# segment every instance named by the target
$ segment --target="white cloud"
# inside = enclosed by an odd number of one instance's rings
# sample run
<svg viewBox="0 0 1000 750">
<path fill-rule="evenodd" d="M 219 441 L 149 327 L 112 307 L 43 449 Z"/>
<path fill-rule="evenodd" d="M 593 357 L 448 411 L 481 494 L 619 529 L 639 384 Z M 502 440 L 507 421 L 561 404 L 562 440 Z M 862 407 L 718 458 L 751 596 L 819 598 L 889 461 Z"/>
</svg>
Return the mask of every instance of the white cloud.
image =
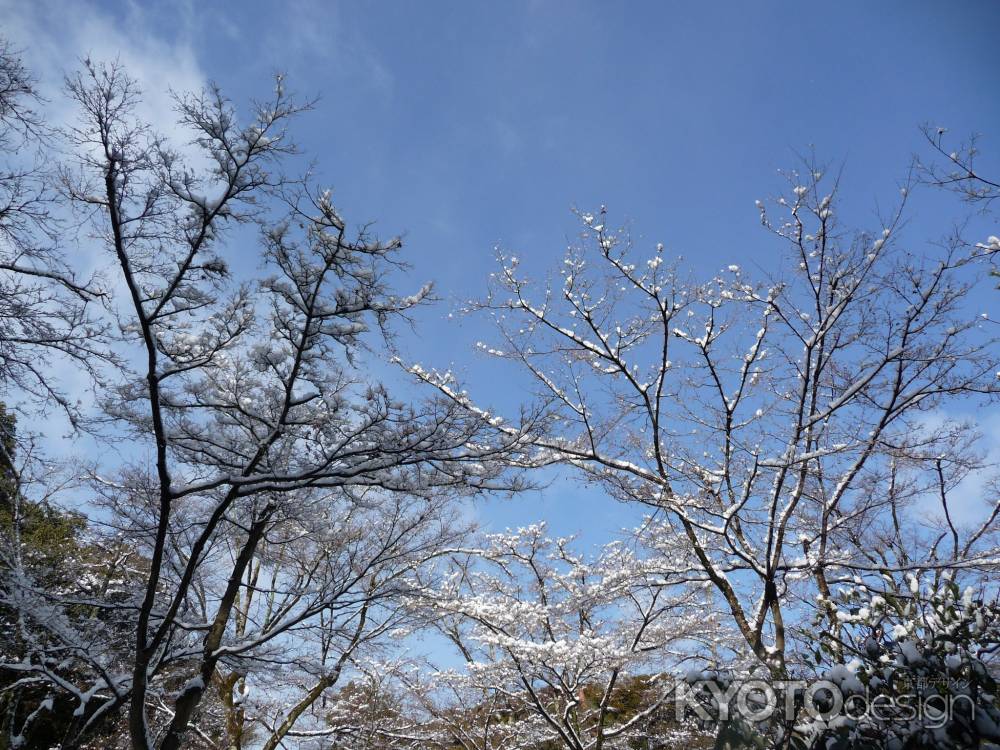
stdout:
<svg viewBox="0 0 1000 750">
<path fill-rule="evenodd" d="M 319 79 L 328 89 L 324 93 L 335 97 L 341 83 L 349 83 L 353 87 L 362 87 L 381 104 L 389 102 L 394 94 L 396 83 L 393 73 L 384 61 L 377 42 L 364 34 L 359 28 L 350 6 L 316 0 L 287 0 L 257 43 L 264 56 L 290 75 L 292 81 L 305 81 L 309 86 Z"/>
<path fill-rule="evenodd" d="M 88 56 L 96 62 L 120 61 L 141 87 L 143 94 L 138 114 L 169 136 L 174 118 L 170 90 L 181 91 L 199 90 L 207 80 L 197 61 L 190 34 L 180 34 L 171 39 L 159 32 L 165 27 L 136 4 L 125 6 L 122 13 L 114 15 L 89 3 L 44 2 L 26 3 L 15 0 L 0 0 L 0 14 L 4 19 L 3 33 L 22 54 L 25 63 L 39 81 L 41 93 L 48 101 L 46 113 L 52 125 L 67 124 L 74 120 L 73 106 L 61 95 L 64 76 L 78 68 L 82 59 Z"/>
<path fill-rule="evenodd" d="M 196 91 L 204 87 L 207 79 L 198 62 L 189 28 L 183 22 L 183 9 L 171 8 L 171 16 L 182 15 L 182 22 L 168 25 L 137 4 L 123 4 L 120 12 L 113 14 L 88 2 L 47 1 L 28 3 L 15 0 L 0 0 L 0 18 L 4 19 L 0 32 L 20 53 L 24 63 L 38 82 L 39 91 L 45 100 L 42 108 L 47 124 L 56 127 L 74 124 L 76 117 L 75 105 L 63 93 L 64 77 L 81 67 L 81 60 L 88 57 L 95 62 L 119 61 L 140 87 L 143 95 L 135 113 L 181 148 L 190 136 L 177 128 L 171 91 Z M 44 418 L 26 420 L 25 427 L 45 435 L 50 455 L 64 456 L 80 448 L 79 441 L 61 441 L 61 437 L 70 428 L 60 411 L 53 408 Z M 85 277 L 106 264 L 102 246 L 82 233 L 61 249 Z M 91 400 L 88 377 L 70 362 L 56 362 L 53 367 L 59 383 L 72 402 L 79 400 L 85 407 Z"/>
</svg>

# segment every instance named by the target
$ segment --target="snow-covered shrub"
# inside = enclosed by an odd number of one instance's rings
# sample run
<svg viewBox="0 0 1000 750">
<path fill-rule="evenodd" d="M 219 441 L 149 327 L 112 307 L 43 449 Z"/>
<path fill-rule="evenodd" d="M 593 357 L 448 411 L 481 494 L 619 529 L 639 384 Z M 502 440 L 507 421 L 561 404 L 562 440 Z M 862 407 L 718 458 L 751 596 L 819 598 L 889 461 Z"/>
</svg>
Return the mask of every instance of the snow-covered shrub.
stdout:
<svg viewBox="0 0 1000 750">
<path fill-rule="evenodd" d="M 984 594 L 946 579 L 922 585 L 918 576 L 910 575 L 907 586 L 895 587 L 887 576 L 881 586 L 861 584 L 839 591 L 833 603 L 837 618 L 844 624 L 838 636 L 827 632 L 815 651 L 815 658 L 825 669 L 822 678 L 836 685 L 840 696 L 827 695 L 832 701 L 820 715 L 801 727 L 814 750 L 866 749 L 889 750 L 978 748 L 1000 740 L 1000 711 L 997 704 L 996 658 L 1000 644 L 1000 606 L 995 599 L 984 602 Z"/>
</svg>

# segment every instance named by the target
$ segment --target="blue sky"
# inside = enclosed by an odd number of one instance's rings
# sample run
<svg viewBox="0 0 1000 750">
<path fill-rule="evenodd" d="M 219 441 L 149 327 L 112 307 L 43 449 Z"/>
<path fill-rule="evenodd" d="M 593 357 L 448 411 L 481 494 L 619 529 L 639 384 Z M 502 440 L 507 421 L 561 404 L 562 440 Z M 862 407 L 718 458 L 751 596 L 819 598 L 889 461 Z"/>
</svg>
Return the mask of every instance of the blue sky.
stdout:
<svg viewBox="0 0 1000 750">
<path fill-rule="evenodd" d="M 891 205 L 911 157 L 924 147 L 917 125 L 926 121 L 947 126 L 957 137 L 980 131 L 993 164 L 1000 163 L 1000 70 L 995 53 L 1000 22 L 999 2 L 684 3 L 510 2 L 225 2 L 206 4 L 0 2 L 3 24 L 47 86 L 54 86 L 76 55 L 121 56 L 145 84 L 151 114 L 164 123 L 170 107 L 162 92 L 167 83 L 183 90 L 214 79 L 237 101 L 268 91 L 274 70 L 287 72 L 290 89 L 320 97 L 316 109 L 300 121 L 296 136 L 304 152 L 315 157 L 344 214 L 357 222 L 376 220 L 382 233 L 405 232 L 413 286 L 432 278 L 443 302 L 420 315 L 418 333 L 403 339 L 403 350 L 428 365 L 458 368 L 509 405 L 519 398 L 515 380 L 471 352 L 470 343 L 488 335 L 482 323 L 447 319 L 457 300 L 483 292 L 497 244 L 517 254 L 532 269 L 554 268 L 577 225 L 569 209 L 607 204 L 613 223 L 629 222 L 642 243 L 665 242 L 669 254 L 686 256 L 695 271 L 709 273 L 729 263 L 768 267 L 775 261 L 775 245 L 760 227 L 753 201 L 779 189 L 776 169 L 794 166 L 797 154 L 814 147 L 819 158 L 845 167 L 842 187 L 852 219 L 873 225 L 875 204 Z M 550 492 L 516 501 L 491 501 L 478 507 L 480 518 L 494 527 L 548 518 L 559 533 L 578 531 L 595 540 L 636 518 L 636 513 L 558 476 Z M 947 215 L 923 210 L 918 200 L 909 227 L 915 241 L 947 232 Z"/>
</svg>

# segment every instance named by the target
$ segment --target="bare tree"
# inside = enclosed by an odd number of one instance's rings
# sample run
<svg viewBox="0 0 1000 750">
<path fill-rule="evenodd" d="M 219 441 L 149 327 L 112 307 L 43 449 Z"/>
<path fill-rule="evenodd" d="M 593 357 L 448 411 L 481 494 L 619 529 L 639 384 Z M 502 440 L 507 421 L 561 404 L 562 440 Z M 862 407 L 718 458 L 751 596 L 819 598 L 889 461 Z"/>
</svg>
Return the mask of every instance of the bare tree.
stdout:
<svg viewBox="0 0 1000 750">
<path fill-rule="evenodd" d="M 218 88 L 177 98 L 178 116 L 204 166 L 193 165 L 135 116 L 138 88 L 120 66 L 88 63 L 84 71 L 68 79 L 68 91 L 80 108 L 80 122 L 67 133 L 78 161 L 62 170 L 66 192 L 88 217 L 111 262 L 121 295 L 111 302 L 121 332 L 123 358 L 135 365 L 121 379 L 98 384 L 109 425 L 152 456 L 121 468 L 95 466 L 92 483 L 143 561 L 143 584 L 130 600 L 110 606 L 129 623 L 134 641 L 112 657 L 81 657 L 87 675 L 82 685 L 59 673 L 58 645 L 30 654 L 20 668 L 77 697 L 80 737 L 125 705 L 132 748 L 179 748 L 212 686 L 280 658 L 305 666 L 292 638 L 313 632 L 333 660 L 314 665 L 320 694 L 360 643 L 386 631 L 396 615 L 384 601 L 395 588 L 401 570 L 416 564 L 448 530 L 439 524 L 442 504 L 450 493 L 514 486 L 496 481 L 509 440 L 493 441 L 464 410 L 442 399 L 407 405 L 362 373 L 361 358 L 389 334 L 391 323 L 428 298 L 429 286 L 400 297 L 387 285 L 401 241 L 380 242 L 363 228 L 353 240 L 328 195 L 280 174 L 282 161 L 295 152 L 284 128 L 305 107 L 290 98 L 279 75 L 271 98 L 253 105 L 246 125 Z M 227 261 L 229 232 L 236 225 L 259 226 L 265 274 L 256 282 L 237 283 Z M 292 711 L 272 728 L 275 746 L 297 717 Z M 361 519 L 372 538 L 359 538 Z"/>
<path fill-rule="evenodd" d="M 916 167 L 922 180 L 932 185 L 948 189 L 958 193 L 971 204 L 978 205 L 985 211 L 990 209 L 993 203 L 1000 195 L 1000 181 L 981 172 L 978 166 L 980 154 L 978 146 L 979 136 L 973 135 L 965 141 L 949 147 L 945 139 L 947 128 L 923 125 L 921 131 L 937 158 L 932 161 L 916 158 Z"/>
<path fill-rule="evenodd" d="M 612 542 L 591 560 L 573 551 L 572 540 L 548 538 L 544 525 L 533 525 L 514 532 L 487 535 L 475 551 L 453 559 L 453 569 L 440 586 L 427 588 L 416 601 L 431 612 L 433 625 L 455 646 L 466 662 L 466 671 L 446 670 L 411 688 L 442 734 L 441 747 L 459 746 L 468 750 L 559 746 L 571 750 L 598 750 L 604 747 L 629 747 L 669 735 L 679 742 L 682 732 L 657 720 L 671 713 L 675 670 L 696 652 L 732 649 L 699 572 L 690 570 L 681 556 L 682 568 L 674 569 L 663 556 L 647 557 L 624 542 Z"/>
<path fill-rule="evenodd" d="M 0 387 L 8 399 L 23 400 L 26 396 L 42 406 L 57 403 L 76 425 L 80 413 L 54 374 L 54 365 L 68 361 L 93 376 L 102 363 L 115 361 L 105 336 L 107 329 L 90 309 L 104 296 L 95 279 L 82 278 L 67 261 L 60 240 L 66 228 L 59 221 L 60 200 L 46 156 L 51 160 L 53 134 L 45 125 L 36 107 L 42 104 L 34 81 L 10 43 L 0 36 L 0 151 L 4 157 L 0 165 Z"/>
<path fill-rule="evenodd" d="M 332 691 L 345 675 L 365 674 L 361 667 L 392 641 L 392 636 L 414 626 L 414 617 L 403 604 L 413 591 L 412 576 L 464 537 L 467 528 L 454 522 L 451 498 L 388 497 L 369 489 L 361 497 L 323 498 L 320 515 L 323 534 L 307 533 L 300 520 L 278 526 L 250 571 L 235 625 L 234 640 L 248 644 L 247 656 L 230 652 L 228 668 L 217 673 L 217 683 L 226 706 L 231 747 L 243 747 L 238 737 L 251 735 L 264 750 L 285 746 L 293 731 L 319 733 L 328 726 L 326 714 Z M 304 615 L 321 603 L 312 617 L 299 617 L 300 623 L 286 630 L 267 650 L 248 646 L 267 641 L 296 608 Z M 303 581 L 312 579 L 316 592 L 307 597 L 305 586 L 281 584 L 289 575 Z M 271 670 L 254 663 L 254 659 L 276 665 Z M 304 681 L 306 686 L 296 691 L 290 685 Z"/>
<path fill-rule="evenodd" d="M 921 182 L 959 194 L 963 200 L 976 208 L 983 214 L 991 217 L 995 199 L 1000 198 L 1000 180 L 993 174 L 986 175 L 979 167 L 979 136 L 974 134 L 965 141 L 951 147 L 945 141 L 946 128 L 923 125 L 921 130 L 931 148 L 932 158 L 928 160 L 919 157 L 915 158 L 916 172 Z M 984 241 L 973 243 L 980 253 L 994 262 L 1000 251 L 1000 230 L 995 234 L 989 234 Z M 990 274 L 995 277 L 1000 276 L 1000 271 L 993 267 Z M 994 323 L 998 323 L 987 315 L 987 319 Z"/>
<path fill-rule="evenodd" d="M 993 399 L 998 392 L 995 342 L 963 301 L 978 278 L 979 253 L 954 236 L 925 255 L 906 251 L 897 243 L 908 186 L 898 209 L 873 233 L 844 231 L 836 214 L 837 185 L 811 163 L 802 172 L 788 173 L 789 191 L 770 206 L 758 201 L 763 226 L 787 249 L 781 274 L 756 283 L 736 264 L 706 283 L 688 282 L 664 260 L 663 247 L 638 260 L 629 233 L 610 229 L 605 211 L 581 214 L 582 244 L 567 253 L 560 282 L 535 291 L 513 257 L 504 257 L 487 299 L 469 306 L 494 315 L 500 340 L 480 345 L 487 354 L 513 364 L 538 387 L 533 425 L 502 422 L 446 375 L 416 367 L 411 371 L 499 432 L 533 444 L 532 465 L 567 464 L 620 500 L 641 503 L 662 513 L 721 598 L 732 622 L 761 666 L 778 680 L 800 665 L 790 629 L 805 611 L 830 600 L 831 588 L 841 580 L 920 569 L 986 574 L 996 567 L 996 497 L 985 498 L 985 525 L 964 529 L 949 512 L 953 487 L 963 475 L 985 469 L 970 445 L 971 426 L 934 415 L 978 398 Z M 832 608 L 824 619 L 833 634 L 841 627 Z M 920 510 L 933 501 L 941 512 L 930 517 Z"/>
</svg>

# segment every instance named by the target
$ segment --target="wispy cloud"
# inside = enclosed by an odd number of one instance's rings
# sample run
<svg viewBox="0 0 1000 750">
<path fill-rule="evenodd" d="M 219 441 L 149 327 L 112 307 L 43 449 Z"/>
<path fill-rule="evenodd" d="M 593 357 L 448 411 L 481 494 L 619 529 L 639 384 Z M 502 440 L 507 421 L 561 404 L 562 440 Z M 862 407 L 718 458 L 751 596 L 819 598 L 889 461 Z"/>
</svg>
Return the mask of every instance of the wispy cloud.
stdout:
<svg viewBox="0 0 1000 750">
<path fill-rule="evenodd" d="M 74 124 L 77 116 L 73 102 L 63 94 L 64 77 L 79 68 L 84 57 L 99 62 L 119 61 L 138 84 L 143 95 L 135 113 L 178 145 L 185 143 L 189 135 L 178 130 L 171 91 L 181 92 L 202 89 L 207 79 L 199 64 L 181 6 L 181 22 L 176 24 L 177 8 L 172 9 L 173 24 L 167 25 L 137 4 L 122 4 L 120 12 L 113 13 L 90 2 L 47 2 L 27 3 L 14 0 L 0 0 L 0 16 L 5 20 L 0 31 L 20 53 L 26 66 L 37 80 L 39 91 L 46 101 L 41 108 L 48 125 L 56 128 Z M 44 435 L 50 455 L 62 456 L 80 447 L 79 441 L 67 442 L 59 439 L 70 427 L 57 410 L 53 411 L 36 423 L 28 419 L 25 426 Z M 61 250 L 85 276 L 102 267 L 106 261 L 102 246 L 81 233 Z M 91 400 L 89 379 L 79 369 L 67 363 L 56 363 L 58 381 L 71 400 L 86 404 Z"/>
<path fill-rule="evenodd" d="M 197 61 L 190 33 L 184 32 L 183 11 L 172 38 L 162 33 L 166 26 L 137 4 L 124 5 L 122 11 L 114 14 L 89 2 L 51 2 L 25 3 L 14 0 L 0 0 L 0 14 L 4 19 L 3 33 L 22 52 L 25 63 L 38 79 L 42 93 L 49 101 L 46 113 L 52 125 L 71 124 L 74 115 L 71 105 L 59 94 L 66 74 L 78 68 L 82 59 L 88 57 L 96 62 L 119 60 L 141 87 L 143 95 L 138 114 L 169 134 L 170 124 L 175 120 L 170 90 L 184 91 L 201 89 L 207 79 Z"/>
<path fill-rule="evenodd" d="M 296 80 L 324 81 L 322 94 L 331 100 L 327 106 L 332 108 L 335 97 L 344 87 L 361 87 L 381 105 L 391 101 L 396 85 L 395 79 L 379 48 L 377 39 L 363 33 L 352 16 L 351 6 L 316 0 L 288 0 L 279 13 L 275 14 L 263 30 L 256 27 L 241 30 L 245 34 L 262 34 L 254 41 L 264 57 Z"/>
</svg>

